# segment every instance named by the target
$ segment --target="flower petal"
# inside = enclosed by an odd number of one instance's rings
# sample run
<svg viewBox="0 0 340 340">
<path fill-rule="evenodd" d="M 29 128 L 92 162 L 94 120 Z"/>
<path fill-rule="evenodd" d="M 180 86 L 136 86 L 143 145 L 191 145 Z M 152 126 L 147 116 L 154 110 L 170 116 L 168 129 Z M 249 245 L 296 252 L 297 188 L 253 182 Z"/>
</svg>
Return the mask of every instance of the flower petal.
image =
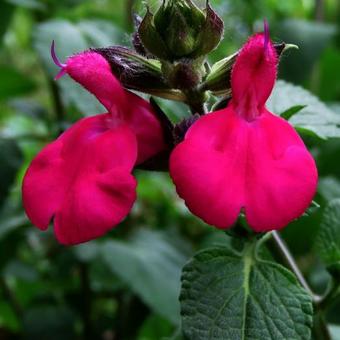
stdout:
<svg viewBox="0 0 340 340">
<path fill-rule="evenodd" d="M 110 113 L 113 113 L 117 116 L 122 115 L 122 113 L 128 104 L 125 91 L 118 80 L 113 76 L 109 63 L 100 54 L 90 51 L 86 51 L 72 56 L 67 59 L 65 68 L 67 72 L 75 81 L 79 83 L 95 96 L 105 107 Z"/>
<path fill-rule="evenodd" d="M 131 173 L 137 157 L 137 149 L 136 138 L 127 125 L 116 126 L 108 113 L 81 120 L 68 130 L 55 141 L 43 149 L 33 161 L 28 169 L 23 182 L 23 199 L 26 212 L 33 224 L 43 230 L 47 229 L 50 220 L 54 217 L 56 235 L 59 241 L 64 244 L 74 244 L 84 242 L 102 235 L 119 223 L 129 212 L 136 198 L 136 182 Z"/>
<path fill-rule="evenodd" d="M 261 232 L 282 228 L 303 214 L 310 204 L 316 192 L 318 176 L 315 162 L 295 130 L 284 120 L 267 112 L 252 129 L 250 143 L 248 148 L 254 163 L 248 167 L 248 177 L 252 179 L 247 182 L 247 194 L 245 208 L 248 224 L 256 231 Z"/>
<path fill-rule="evenodd" d="M 279 229 L 283 227 L 303 213 L 310 203 L 315 193 L 317 182 L 317 173 L 314 161 L 295 130 L 285 121 L 266 111 L 254 121 L 248 122 L 240 117 L 230 108 L 212 113 L 199 119 L 189 130 L 184 141 L 176 147 L 171 156 L 170 163 L 170 172 L 179 194 L 185 200 L 187 205 L 192 212 L 207 222 L 220 228 L 228 228 L 232 226 L 241 210 L 244 209 L 248 223 L 256 231 L 265 231 Z"/>
<path fill-rule="evenodd" d="M 64 182 L 64 174 L 60 172 L 61 162 L 60 155 L 62 147 L 62 144 L 60 140 L 56 140 L 56 141 L 46 146 L 36 157 L 31 164 L 26 173 L 24 178 L 22 187 L 23 193 L 23 203 L 27 215 L 33 224 L 42 230 L 46 230 L 63 197 L 64 189 L 59 183 Z"/>
<path fill-rule="evenodd" d="M 188 130 L 184 141 L 175 148 L 170 157 L 170 173 L 180 197 L 184 199 L 191 212 L 200 217 L 206 222 L 220 228 L 227 228 L 233 225 L 239 214 L 244 201 L 244 161 L 242 156 L 239 152 L 239 147 L 244 149 L 246 141 L 242 139 L 244 136 L 241 131 L 237 117 L 229 111 L 218 111 L 202 117 Z"/>
<path fill-rule="evenodd" d="M 138 143 L 138 157 L 137 164 L 141 163 L 162 151 L 165 147 L 162 128 L 150 103 L 130 92 L 125 90 L 113 74 L 109 64 L 105 58 L 97 52 L 89 51 L 72 56 L 68 59 L 66 65 L 66 71 L 72 78 L 83 86 L 89 91 L 95 95 L 111 114 L 113 118 L 126 122 L 136 135 Z"/>
<path fill-rule="evenodd" d="M 138 155 L 137 164 L 139 164 L 154 156 L 166 148 L 163 131 L 162 127 L 151 106 L 150 103 L 132 93 L 128 93 L 128 99 L 132 108 L 129 115 L 126 115 L 125 120 L 131 129 L 135 133 L 138 143 Z"/>
<path fill-rule="evenodd" d="M 231 79 L 232 93 L 235 110 L 244 118 L 250 121 L 259 115 L 263 108 L 273 88 L 276 79 L 278 59 L 274 46 L 270 41 L 266 42 L 266 38 L 264 34 L 260 33 L 251 37 L 241 50 L 233 67 Z"/>
</svg>

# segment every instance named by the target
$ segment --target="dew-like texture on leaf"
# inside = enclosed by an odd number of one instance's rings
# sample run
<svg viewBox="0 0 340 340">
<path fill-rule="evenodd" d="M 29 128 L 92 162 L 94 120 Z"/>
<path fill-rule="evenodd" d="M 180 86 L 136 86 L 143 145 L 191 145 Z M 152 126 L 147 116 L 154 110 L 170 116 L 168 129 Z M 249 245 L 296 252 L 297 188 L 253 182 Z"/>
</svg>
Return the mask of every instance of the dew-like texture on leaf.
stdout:
<svg viewBox="0 0 340 340">
<path fill-rule="evenodd" d="M 310 133 L 324 139 L 340 137 L 340 115 L 329 108 L 315 96 L 311 93 L 303 88 L 284 81 L 277 81 L 271 96 L 267 102 L 267 106 L 270 111 L 279 115 L 294 106 L 302 105 L 307 106 L 302 109 L 289 120 L 295 127 L 307 133 Z"/>
<path fill-rule="evenodd" d="M 251 255 L 242 256 L 234 253 L 226 248 L 219 247 L 206 250 L 199 253 L 184 267 L 182 277 L 181 308 L 183 332 L 187 339 L 203 340 L 214 339 L 238 340 L 249 339 L 255 340 L 286 339 L 311 339 L 312 307 L 311 298 L 299 284 L 293 274 L 281 266 L 271 262 L 255 260 Z"/>
<path fill-rule="evenodd" d="M 316 240 L 316 248 L 318 252 L 322 259 L 328 267 L 336 267 L 340 270 L 340 197 L 331 201 L 325 208 L 317 239 Z"/>
</svg>

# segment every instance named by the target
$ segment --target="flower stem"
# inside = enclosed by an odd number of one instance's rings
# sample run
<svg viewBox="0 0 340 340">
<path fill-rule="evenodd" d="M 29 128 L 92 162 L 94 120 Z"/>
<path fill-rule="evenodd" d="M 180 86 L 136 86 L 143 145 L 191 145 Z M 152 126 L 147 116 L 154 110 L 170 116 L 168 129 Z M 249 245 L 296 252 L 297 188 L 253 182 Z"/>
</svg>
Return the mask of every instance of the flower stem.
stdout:
<svg viewBox="0 0 340 340">
<path fill-rule="evenodd" d="M 203 116 L 206 112 L 205 97 L 205 93 L 200 91 L 196 89 L 192 89 L 184 92 L 187 98 L 187 104 L 190 108 L 190 109 L 193 115 L 197 113 Z"/>
<path fill-rule="evenodd" d="M 325 306 L 329 304 L 330 300 L 332 300 L 338 292 L 338 286 L 333 284 L 330 288 L 328 292 L 325 297 L 321 297 L 313 293 L 312 289 L 311 289 L 295 261 L 286 244 L 277 231 L 273 231 L 271 234 L 271 238 L 268 245 L 272 251 L 274 256 L 278 257 L 287 267 L 293 271 L 297 278 L 300 283 L 309 294 L 312 298 L 315 308 L 315 313 L 313 323 L 313 334 L 315 339 L 322 340 L 331 340 L 331 336 L 325 319 L 324 312 Z"/>
<path fill-rule="evenodd" d="M 304 277 L 298 266 L 295 261 L 286 244 L 277 231 L 272 231 L 272 243 L 271 245 L 272 251 L 274 247 L 274 253 L 279 256 L 282 261 L 293 271 L 297 278 L 300 283 L 312 297 L 314 303 L 320 303 L 321 297 L 313 293 L 313 292 Z"/>
</svg>

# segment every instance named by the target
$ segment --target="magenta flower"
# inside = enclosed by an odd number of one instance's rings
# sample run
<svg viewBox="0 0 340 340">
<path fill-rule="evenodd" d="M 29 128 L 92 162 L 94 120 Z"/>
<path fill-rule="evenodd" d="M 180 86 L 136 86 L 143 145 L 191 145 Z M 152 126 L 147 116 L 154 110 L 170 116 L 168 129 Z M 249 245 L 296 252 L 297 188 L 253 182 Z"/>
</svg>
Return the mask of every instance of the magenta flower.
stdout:
<svg viewBox="0 0 340 340">
<path fill-rule="evenodd" d="M 244 212 L 248 223 L 252 229 L 258 232 L 280 229 L 301 215 L 309 205 L 315 193 L 317 184 L 317 171 L 315 163 L 300 137 L 289 123 L 267 110 L 265 104 L 273 88 L 277 72 L 278 57 L 269 38 L 268 28 L 265 33 L 252 36 L 240 52 L 232 71 L 232 99 L 227 108 L 202 117 L 188 130 L 184 141 L 175 148 L 170 159 L 170 172 L 179 194 L 185 201 L 189 209 L 206 222 L 219 228 L 230 228 L 236 221 L 240 212 Z"/>
<path fill-rule="evenodd" d="M 61 70 L 57 78 L 66 73 L 97 97 L 109 112 L 80 120 L 53 142 L 45 147 L 35 158 L 28 169 L 23 182 L 23 201 L 25 210 L 32 223 L 42 230 L 46 230 L 53 218 L 56 237 L 62 244 L 77 244 L 101 236 L 123 220 L 129 212 L 136 198 L 136 181 L 131 174 L 134 167 L 160 152 L 164 147 L 162 129 L 149 103 L 124 89 L 112 73 L 109 64 L 100 54 L 90 51 L 70 57 L 64 65 L 60 63 L 54 54 L 54 44 L 52 44 L 52 57 Z"/>
</svg>

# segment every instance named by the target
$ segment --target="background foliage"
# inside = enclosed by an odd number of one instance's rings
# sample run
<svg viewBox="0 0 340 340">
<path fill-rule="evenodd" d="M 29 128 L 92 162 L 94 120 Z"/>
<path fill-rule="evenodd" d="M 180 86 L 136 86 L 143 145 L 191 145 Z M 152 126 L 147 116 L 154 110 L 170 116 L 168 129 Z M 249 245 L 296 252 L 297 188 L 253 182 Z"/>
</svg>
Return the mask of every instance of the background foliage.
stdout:
<svg viewBox="0 0 340 340">
<path fill-rule="evenodd" d="M 65 76 L 56 83 L 53 78 L 57 71 L 50 59 L 49 45 L 54 38 L 60 59 L 91 46 L 106 46 L 114 44 L 130 45 L 132 26 L 131 14 L 133 10 L 143 15 L 144 8 L 142 1 L 122 0 L 1 0 L 0 5 L 0 253 L 0 338 L 51 339 L 180 339 L 178 299 L 181 269 L 194 252 L 213 244 L 224 245 L 231 241 L 225 234 L 205 225 L 190 214 L 176 195 L 168 174 L 135 171 L 139 181 L 138 200 L 126 221 L 102 239 L 68 249 L 57 244 L 53 236 L 53 230 L 43 233 L 30 226 L 21 206 L 20 185 L 25 168 L 38 150 L 81 116 L 103 112 L 96 100 Z M 300 88 L 292 91 L 302 98 L 295 103 L 287 102 L 288 95 L 272 99 L 271 106 L 282 112 L 294 105 L 303 104 L 318 108 L 318 115 L 311 115 L 306 107 L 304 115 L 292 117 L 315 155 L 320 173 L 319 193 L 316 200 L 320 207 L 286 228 L 283 235 L 312 287 L 322 294 L 330 277 L 320 259 L 324 259 L 327 265 L 338 266 L 340 255 L 338 215 L 320 223 L 323 211 L 328 202 L 340 197 L 340 141 L 328 137 L 339 136 L 340 118 L 340 4 L 338 0 L 293 0 L 281 1 L 267 0 L 251 1 L 211 0 L 212 5 L 225 21 L 225 38 L 217 50 L 212 53 L 211 62 L 217 61 L 238 49 L 252 32 L 260 28 L 264 17 L 270 22 L 273 40 L 299 44 L 300 50 L 291 50 L 284 55 L 280 67 L 280 78 L 306 88 L 324 101 L 325 105 Z M 334 339 L 340 339 L 340 304 L 335 301 L 327 316 Z M 185 106 L 161 100 L 161 105 L 175 120 L 179 120 L 187 110 Z M 319 233 L 320 225 L 332 225 L 327 235 Z M 333 201 L 329 208 L 339 209 L 339 201 Z M 157 8 L 157 1 L 149 1 L 152 10 Z M 335 242 L 320 245 L 327 237 Z M 329 245 L 333 254 L 324 250 Z M 314 133 L 304 133 L 306 127 Z M 321 246 L 321 258 L 316 254 Z"/>
</svg>

